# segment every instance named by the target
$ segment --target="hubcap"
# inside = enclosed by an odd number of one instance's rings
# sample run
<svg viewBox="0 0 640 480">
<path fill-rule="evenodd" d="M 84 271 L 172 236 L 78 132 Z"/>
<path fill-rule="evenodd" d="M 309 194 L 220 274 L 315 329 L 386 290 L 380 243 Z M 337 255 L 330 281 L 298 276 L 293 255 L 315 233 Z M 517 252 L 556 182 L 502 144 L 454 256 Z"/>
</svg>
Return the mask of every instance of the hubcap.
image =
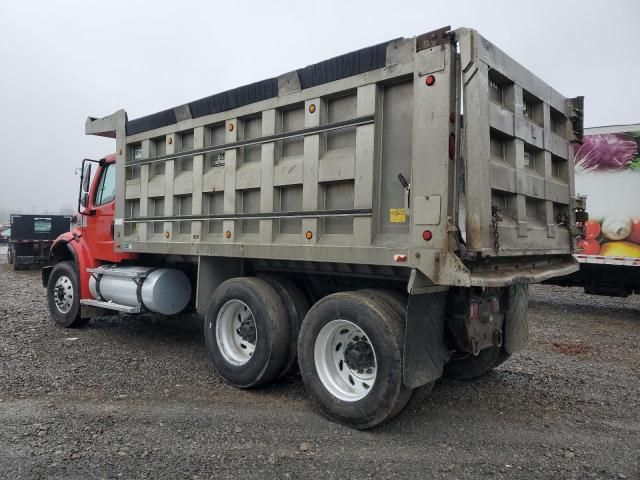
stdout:
<svg viewBox="0 0 640 480">
<path fill-rule="evenodd" d="M 62 275 L 57 279 L 53 289 L 53 296 L 56 307 L 60 313 L 65 314 L 71 310 L 74 297 L 73 285 L 69 277 Z"/>
<path fill-rule="evenodd" d="M 335 397 L 343 401 L 352 402 L 360 400 L 370 392 L 375 382 L 377 373 L 377 365 L 375 352 L 367 336 L 360 328 L 350 321 L 339 319 L 327 323 L 320 331 L 316 339 L 314 350 L 315 367 L 319 377 L 325 388 Z"/>
<path fill-rule="evenodd" d="M 233 299 L 226 302 L 219 311 L 216 322 L 216 339 L 219 350 L 227 361 L 232 364 L 239 366 L 243 365 L 249 361 L 255 351 L 257 338 L 257 329 L 255 319 L 253 314 L 249 307 L 243 302 L 237 299 Z"/>
</svg>

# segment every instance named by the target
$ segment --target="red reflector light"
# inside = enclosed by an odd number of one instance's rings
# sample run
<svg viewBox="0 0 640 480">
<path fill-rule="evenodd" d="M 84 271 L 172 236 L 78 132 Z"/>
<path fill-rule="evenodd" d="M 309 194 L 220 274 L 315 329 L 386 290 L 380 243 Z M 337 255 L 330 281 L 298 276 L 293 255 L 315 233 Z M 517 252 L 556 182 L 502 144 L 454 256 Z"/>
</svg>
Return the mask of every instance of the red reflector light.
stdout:
<svg viewBox="0 0 640 480">
<path fill-rule="evenodd" d="M 425 230 L 424 232 L 423 230 L 422 236 L 423 240 L 428 241 L 429 241 L 432 239 L 433 235 L 431 231 L 429 230 Z"/>
<path fill-rule="evenodd" d="M 397 262 L 406 262 L 409 256 L 405 255 L 396 254 L 395 256 L 394 254 L 394 260 Z"/>
<path fill-rule="evenodd" d="M 499 299 L 497 298 L 492 298 L 491 301 L 491 309 L 492 313 L 499 313 L 500 306 Z"/>
<path fill-rule="evenodd" d="M 436 80 L 434 75 L 429 75 L 425 78 L 425 82 L 427 86 L 431 86 L 434 85 Z"/>
<path fill-rule="evenodd" d="M 471 303 L 470 308 L 470 319 L 473 320 L 477 320 L 479 317 L 479 305 L 476 303 Z"/>
</svg>

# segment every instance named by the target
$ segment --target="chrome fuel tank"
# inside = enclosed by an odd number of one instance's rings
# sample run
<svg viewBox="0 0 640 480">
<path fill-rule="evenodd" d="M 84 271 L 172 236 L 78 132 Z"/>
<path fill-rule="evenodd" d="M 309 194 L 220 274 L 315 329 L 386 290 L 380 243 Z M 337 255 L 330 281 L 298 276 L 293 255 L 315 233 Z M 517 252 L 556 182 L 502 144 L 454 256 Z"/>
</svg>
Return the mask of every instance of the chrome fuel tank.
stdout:
<svg viewBox="0 0 640 480">
<path fill-rule="evenodd" d="M 176 314 L 185 309 L 191 297 L 191 284 L 187 276 L 180 270 L 168 268 L 159 268 L 136 266 L 103 266 L 93 271 L 88 284 L 92 295 L 95 299 L 132 307 L 140 307 L 155 313 L 166 315 Z"/>
</svg>

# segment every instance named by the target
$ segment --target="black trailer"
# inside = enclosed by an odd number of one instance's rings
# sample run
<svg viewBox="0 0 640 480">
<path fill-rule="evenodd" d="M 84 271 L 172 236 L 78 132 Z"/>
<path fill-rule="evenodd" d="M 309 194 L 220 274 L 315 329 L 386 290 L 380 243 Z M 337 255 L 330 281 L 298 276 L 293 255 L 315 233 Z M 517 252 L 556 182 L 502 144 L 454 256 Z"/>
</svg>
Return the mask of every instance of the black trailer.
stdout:
<svg viewBox="0 0 640 480">
<path fill-rule="evenodd" d="M 61 234 L 69 231 L 72 217 L 67 215 L 34 215 L 12 214 L 10 218 L 11 226 L 11 234 L 7 253 L 8 263 L 13 264 L 14 270 L 20 270 L 27 266 L 43 264 L 47 262 L 52 243 Z"/>
</svg>

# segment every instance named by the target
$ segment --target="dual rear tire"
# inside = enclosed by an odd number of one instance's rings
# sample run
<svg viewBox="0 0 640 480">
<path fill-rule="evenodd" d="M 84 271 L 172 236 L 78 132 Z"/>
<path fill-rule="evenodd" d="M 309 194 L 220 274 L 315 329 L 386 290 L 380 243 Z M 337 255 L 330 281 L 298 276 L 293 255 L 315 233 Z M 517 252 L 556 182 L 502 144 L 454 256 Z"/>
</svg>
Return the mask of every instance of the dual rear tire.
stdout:
<svg viewBox="0 0 640 480">
<path fill-rule="evenodd" d="M 294 285 L 285 279 L 270 277 L 266 278 L 242 277 L 225 281 L 217 288 L 207 310 L 204 327 L 205 341 L 210 359 L 218 371 L 229 383 L 242 388 L 255 387 L 273 380 L 288 373 L 294 365 L 297 353 L 295 340 L 308 305 L 305 297 Z"/>
<path fill-rule="evenodd" d="M 404 320 L 384 294 L 364 290 L 362 291 L 337 293 L 327 296 L 314 305 L 305 318 L 298 338 L 299 363 L 303 381 L 308 393 L 324 414 L 333 420 L 357 429 L 368 429 L 394 417 L 404 408 L 411 397 L 413 391 L 404 386 L 402 374 L 404 331 Z"/>
<path fill-rule="evenodd" d="M 209 306 L 205 320 L 205 338 L 210 359 L 218 371 L 229 383 L 242 388 L 254 387 L 269 382 L 291 370 L 297 357 L 302 379 L 311 398 L 328 417 L 340 423 L 359 429 L 371 428 L 397 415 L 405 406 L 414 392 L 403 385 L 404 304 L 401 296 L 382 290 L 367 290 L 337 293 L 324 297 L 307 312 L 308 303 L 300 290 L 286 279 L 273 277 L 255 278 L 245 277 L 227 280 L 218 287 Z"/>
</svg>

